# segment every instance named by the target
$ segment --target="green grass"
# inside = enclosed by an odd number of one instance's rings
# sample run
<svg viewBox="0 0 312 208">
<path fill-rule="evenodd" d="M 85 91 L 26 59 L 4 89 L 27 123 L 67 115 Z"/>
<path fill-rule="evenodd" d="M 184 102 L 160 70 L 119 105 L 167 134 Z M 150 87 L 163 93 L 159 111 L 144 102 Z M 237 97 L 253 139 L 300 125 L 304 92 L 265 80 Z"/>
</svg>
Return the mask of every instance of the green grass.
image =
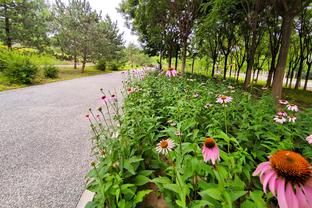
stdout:
<svg viewBox="0 0 312 208">
<path fill-rule="evenodd" d="M 45 78 L 43 75 L 43 73 L 41 69 L 38 77 L 32 85 L 36 85 L 48 83 L 60 81 L 67 80 L 84 77 L 97 75 L 102 74 L 110 73 L 113 71 L 109 70 L 101 71 L 96 69 L 95 66 L 87 66 L 84 73 L 81 73 L 80 69 L 74 69 L 71 67 L 66 67 L 60 68 L 59 77 L 55 79 Z M 26 87 L 29 85 L 19 84 L 14 84 L 8 83 L 4 76 L 0 73 L 0 91 L 4 91 L 7 90 L 21 88 Z M 127 68 L 123 69 L 121 70 L 126 70 Z"/>
</svg>

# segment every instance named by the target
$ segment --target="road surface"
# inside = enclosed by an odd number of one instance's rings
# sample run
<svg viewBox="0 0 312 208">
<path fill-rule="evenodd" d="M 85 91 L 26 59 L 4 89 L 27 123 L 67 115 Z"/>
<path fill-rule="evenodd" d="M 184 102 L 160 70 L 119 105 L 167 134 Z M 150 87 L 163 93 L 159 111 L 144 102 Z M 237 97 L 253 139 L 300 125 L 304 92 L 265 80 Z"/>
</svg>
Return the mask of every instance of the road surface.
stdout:
<svg viewBox="0 0 312 208">
<path fill-rule="evenodd" d="M 90 139 L 91 134 L 88 122 L 85 117 L 89 107 L 98 107 L 101 95 L 99 89 L 109 90 L 118 89 L 122 86 L 121 72 L 113 73 L 35 86 L 21 89 L 0 92 L 0 185 L 0 208 L 74 208 L 78 202 L 81 194 L 85 188 L 85 176 L 90 167 Z"/>
</svg>

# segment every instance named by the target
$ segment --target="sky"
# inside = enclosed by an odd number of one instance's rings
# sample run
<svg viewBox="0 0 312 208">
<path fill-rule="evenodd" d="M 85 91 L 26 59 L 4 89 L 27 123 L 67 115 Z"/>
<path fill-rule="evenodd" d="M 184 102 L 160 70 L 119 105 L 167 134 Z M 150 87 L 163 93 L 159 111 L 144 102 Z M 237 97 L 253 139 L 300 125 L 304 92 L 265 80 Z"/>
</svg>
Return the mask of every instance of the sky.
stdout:
<svg viewBox="0 0 312 208">
<path fill-rule="evenodd" d="M 126 27 L 124 19 L 120 13 L 118 13 L 116 9 L 122 1 L 123 0 L 89 0 L 90 3 L 92 8 L 98 11 L 102 10 L 102 14 L 103 18 L 107 13 L 113 21 L 117 21 L 120 32 L 124 32 L 123 38 L 127 46 L 129 43 L 133 43 L 139 46 L 138 38 L 136 35 L 132 34 L 131 30 Z M 54 2 L 54 0 L 48 0 L 49 3 Z M 66 2 L 66 0 L 63 1 Z"/>
<path fill-rule="evenodd" d="M 122 1 L 123 0 L 89 0 L 90 3 L 92 8 L 98 10 L 96 11 L 102 10 L 102 16 L 105 16 L 107 13 L 113 21 L 117 21 L 120 31 L 124 33 L 124 36 L 123 36 L 126 43 L 126 45 L 130 43 L 134 43 L 137 45 L 139 45 L 138 40 L 136 35 L 132 34 L 130 29 L 127 28 L 125 24 L 125 21 L 120 13 L 118 13 L 116 9 Z"/>
</svg>

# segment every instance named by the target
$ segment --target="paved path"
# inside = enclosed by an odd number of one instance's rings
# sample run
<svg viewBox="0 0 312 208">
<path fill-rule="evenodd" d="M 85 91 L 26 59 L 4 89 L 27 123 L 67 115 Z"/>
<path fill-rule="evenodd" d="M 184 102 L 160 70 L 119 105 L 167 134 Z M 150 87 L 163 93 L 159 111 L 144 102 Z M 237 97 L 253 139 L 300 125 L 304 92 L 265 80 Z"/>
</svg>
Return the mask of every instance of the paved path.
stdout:
<svg viewBox="0 0 312 208">
<path fill-rule="evenodd" d="M 121 72 L 82 78 L 8 91 L 0 92 L 0 208 L 75 208 L 84 189 L 85 182 L 84 177 L 90 166 L 90 143 L 88 139 L 91 135 L 88 123 L 84 117 L 89 107 L 97 107 L 101 95 L 98 89 L 103 88 L 104 90 L 117 89 L 121 87 Z"/>
</svg>

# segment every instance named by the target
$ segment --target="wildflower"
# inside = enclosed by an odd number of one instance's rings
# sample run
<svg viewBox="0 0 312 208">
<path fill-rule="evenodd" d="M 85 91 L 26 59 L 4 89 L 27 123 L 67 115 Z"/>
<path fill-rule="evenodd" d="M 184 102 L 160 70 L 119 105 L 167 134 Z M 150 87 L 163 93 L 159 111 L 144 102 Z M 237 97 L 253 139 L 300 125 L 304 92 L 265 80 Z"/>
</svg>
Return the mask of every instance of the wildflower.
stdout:
<svg viewBox="0 0 312 208">
<path fill-rule="evenodd" d="M 102 98 L 101 98 L 104 103 L 105 103 L 109 102 L 110 98 L 106 96 L 102 96 Z"/>
<path fill-rule="evenodd" d="M 194 93 L 193 97 L 197 98 L 201 95 L 197 92 L 195 93 Z"/>
<path fill-rule="evenodd" d="M 312 144 L 312 135 L 309 135 L 306 139 L 309 144 Z"/>
<path fill-rule="evenodd" d="M 89 118 L 91 116 L 88 114 L 84 116 L 87 118 Z"/>
<path fill-rule="evenodd" d="M 260 175 L 260 180 L 263 185 L 264 193 L 267 189 L 267 186 L 274 196 L 277 197 L 278 203 L 280 208 L 307 208 L 311 207 L 312 199 L 312 170 L 311 166 L 308 161 L 299 154 L 291 151 L 282 150 L 277 152 L 270 157 L 269 161 L 259 164 L 255 171 L 254 170 L 253 176 Z"/>
<path fill-rule="evenodd" d="M 279 103 L 283 105 L 287 105 L 289 102 L 286 100 L 281 99 L 280 101 L 279 99 Z"/>
<path fill-rule="evenodd" d="M 219 151 L 219 150 L 215 141 L 213 138 L 212 138 L 209 137 L 205 139 L 204 144 L 202 150 L 203 157 L 205 162 L 209 161 L 210 160 L 214 166 L 217 160 L 220 160 Z"/>
<path fill-rule="evenodd" d="M 175 146 L 174 142 L 170 139 L 164 139 L 166 140 L 161 140 L 157 145 L 156 150 L 157 152 L 162 154 L 166 154 L 171 151 L 172 151 L 172 150 Z"/>
<path fill-rule="evenodd" d="M 232 90 L 236 88 L 234 87 L 230 85 L 229 84 L 228 89 Z"/>
<path fill-rule="evenodd" d="M 298 106 L 293 104 L 288 104 L 287 107 L 287 109 L 291 111 L 298 112 L 299 110 Z"/>
<path fill-rule="evenodd" d="M 286 117 L 287 115 L 287 113 L 283 111 L 281 111 L 277 113 L 278 116 L 282 116 Z"/>
<path fill-rule="evenodd" d="M 181 131 L 177 131 L 176 130 L 175 135 L 180 137 L 181 136 L 183 135 Z"/>
<path fill-rule="evenodd" d="M 278 123 L 282 124 L 286 122 L 286 118 L 285 117 L 280 115 L 276 115 L 274 118 L 274 120 L 277 124 Z"/>
<path fill-rule="evenodd" d="M 216 102 L 221 104 L 225 104 L 231 102 L 233 98 L 229 96 L 221 95 L 219 95 Z"/>
<path fill-rule="evenodd" d="M 117 100 L 117 96 L 113 94 L 111 96 L 111 101 L 112 101 L 116 102 Z"/>
<path fill-rule="evenodd" d="M 100 115 L 96 115 L 96 117 L 99 121 L 100 119 Z"/>
<path fill-rule="evenodd" d="M 166 71 L 166 76 L 169 77 L 173 77 L 177 76 L 177 71 L 173 68 L 169 68 L 167 72 Z"/>
<path fill-rule="evenodd" d="M 296 119 L 297 119 L 296 116 L 288 116 L 288 121 L 294 123 L 295 123 Z"/>
<path fill-rule="evenodd" d="M 134 88 L 128 88 L 127 91 L 128 94 L 130 94 L 136 91 L 135 90 Z"/>
<path fill-rule="evenodd" d="M 212 107 L 212 104 L 208 103 L 207 102 L 204 106 L 204 108 L 209 109 L 207 108 Z"/>
</svg>

